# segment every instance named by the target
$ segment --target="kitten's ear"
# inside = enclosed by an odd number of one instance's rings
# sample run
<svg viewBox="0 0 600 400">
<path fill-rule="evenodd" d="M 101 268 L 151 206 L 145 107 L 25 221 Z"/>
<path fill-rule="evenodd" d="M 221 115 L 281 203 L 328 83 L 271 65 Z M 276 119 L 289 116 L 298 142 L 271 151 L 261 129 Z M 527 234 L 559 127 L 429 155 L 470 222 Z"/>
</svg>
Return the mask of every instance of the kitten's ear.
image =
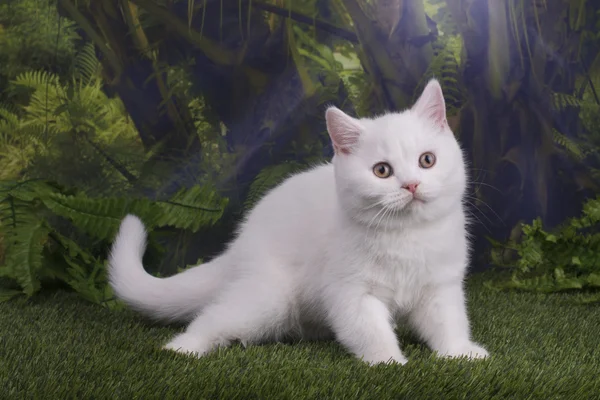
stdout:
<svg viewBox="0 0 600 400">
<path fill-rule="evenodd" d="M 449 129 L 446 116 L 446 107 L 442 89 L 439 83 L 436 79 L 431 79 L 423 91 L 420 97 L 411 109 L 420 116 L 429 120 L 435 124 L 438 128 L 447 128 Z"/>
<path fill-rule="evenodd" d="M 333 144 L 334 149 L 336 153 L 350 154 L 355 146 L 358 144 L 359 137 L 363 130 L 362 124 L 356 119 L 346 114 L 342 111 L 335 107 L 329 107 L 325 114 L 327 129 Z"/>
</svg>

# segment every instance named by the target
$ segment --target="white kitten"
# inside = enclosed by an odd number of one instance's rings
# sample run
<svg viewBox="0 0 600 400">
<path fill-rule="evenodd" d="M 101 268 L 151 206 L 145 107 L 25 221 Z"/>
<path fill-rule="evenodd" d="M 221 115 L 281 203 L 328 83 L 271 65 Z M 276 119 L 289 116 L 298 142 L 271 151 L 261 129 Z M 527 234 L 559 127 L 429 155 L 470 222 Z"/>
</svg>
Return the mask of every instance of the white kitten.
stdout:
<svg viewBox="0 0 600 400">
<path fill-rule="evenodd" d="M 399 348 L 393 325 L 402 315 L 435 352 L 447 356 L 487 357 L 487 351 L 471 340 L 463 290 L 463 281 L 468 261 L 466 221 L 462 204 L 466 177 L 462 152 L 446 121 L 445 105 L 440 84 L 432 79 L 412 109 L 371 119 L 355 119 L 332 107 L 326 111 L 327 126 L 335 151 L 332 162 L 291 177 L 272 190 L 249 212 L 236 237 L 223 254 L 209 262 L 168 278 L 156 278 L 146 273 L 141 262 L 145 247 L 145 230 L 139 219 L 130 215 L 124 219 L 110 255 L 110 282 L 117 296 L 134 308 L 157 319 L 172 321 L 191 321 L 185 332 L 175 337 L 165 348 L 200 356 L 236 340 L 251 343 L 280 340 L 289 335 L 306 339 L 334 337 L 354 355 L 371 364 L 392 361 L 403 363 L 407 361 Z"/>
</svg>

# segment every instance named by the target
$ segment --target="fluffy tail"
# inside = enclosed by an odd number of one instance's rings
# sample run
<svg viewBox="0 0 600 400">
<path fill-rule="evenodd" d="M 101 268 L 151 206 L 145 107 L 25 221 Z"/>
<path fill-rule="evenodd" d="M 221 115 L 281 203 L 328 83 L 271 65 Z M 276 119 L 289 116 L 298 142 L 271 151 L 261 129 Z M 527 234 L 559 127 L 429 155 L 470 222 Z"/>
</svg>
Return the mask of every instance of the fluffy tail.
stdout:
<svg viewBox="0 0 600 400">
<path fill-rule="evenodd" d="M 111 250 L 109 260 L 109 281 L 117 297 L 121 299 L 134 309 L 154 319 L 170 322 L 190 320 L 208 303 L 213 299 L 223 282 L 223 272 L 218 265 L 218 258 L 210 262 L 167 278 L 157 278 L 147 273 L 144 269 L 142 259 L 146 245 L 146 230 L 140 219 L 132 215 L 127 215 L 122 222 L 117 236 Z"/>
</svg>

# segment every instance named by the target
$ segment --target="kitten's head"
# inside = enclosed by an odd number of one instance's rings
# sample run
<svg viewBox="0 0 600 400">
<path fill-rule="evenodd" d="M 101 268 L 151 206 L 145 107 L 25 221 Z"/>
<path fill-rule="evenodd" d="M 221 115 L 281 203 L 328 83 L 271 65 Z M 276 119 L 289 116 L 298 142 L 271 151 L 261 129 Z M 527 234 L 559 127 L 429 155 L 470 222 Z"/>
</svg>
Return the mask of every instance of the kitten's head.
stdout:
<svg viewBox="0 0 600 400">
<path fill-rule="evenodd" d="M 398 113 L 390 113 L 374 118 L 354 119 L 333 106 L 326 111 L 327 126 L 335 152 L 333 160 L 339 197 L 345 211 L 353 218 L 366 224 L 392 226 L 410 221 L 421 222 L 437 219 L 460 207 L 466 184 L 466 176 L 462 151 L 447 123 L 445 105 L 442 90 L 437 80 L 431 80 L 420 97 L 412 108 Z"/>
</svg>

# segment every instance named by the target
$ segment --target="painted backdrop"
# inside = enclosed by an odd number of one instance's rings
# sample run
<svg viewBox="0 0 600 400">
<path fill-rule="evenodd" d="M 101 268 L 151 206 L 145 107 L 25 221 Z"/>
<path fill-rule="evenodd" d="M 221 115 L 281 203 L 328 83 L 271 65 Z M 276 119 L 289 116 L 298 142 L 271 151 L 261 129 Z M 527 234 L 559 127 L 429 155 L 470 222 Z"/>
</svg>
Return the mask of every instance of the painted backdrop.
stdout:
<svg viewBox="0 0 600 400">
<path fill-rule="evenodd" d="M 219 253 L 245 211 L 268 189 L 285 177 L 331 155 L 323 109 L 333 104 L 355 116 L 366 116 L 410 106 L 429 78 L 438 77 L 445 92 L 450 122 L 467 155 L 472 182 L 468 198 L 474 220 L 475 246 L 473 269 L 480 270 L 490 266 L 490 242 L 504 242 L 519 231 L 519 224 L 540 217 L 549 228 L 580 212 L 583 202 L 598 193 L 600 126 L 600 5 L 590 0 L 17 0 L 0 2 L 0 146 L 1 214 L 0 255 L 29 294 L 40 288 L 36 277 L 57 277 L 94 300 L 104 296 L 103 269 L 106 252 L 120 218 L 129 210 L 142 216 L 153 233 L 146 260 L 153 271 L 165 275 Z"/>
</svg>

